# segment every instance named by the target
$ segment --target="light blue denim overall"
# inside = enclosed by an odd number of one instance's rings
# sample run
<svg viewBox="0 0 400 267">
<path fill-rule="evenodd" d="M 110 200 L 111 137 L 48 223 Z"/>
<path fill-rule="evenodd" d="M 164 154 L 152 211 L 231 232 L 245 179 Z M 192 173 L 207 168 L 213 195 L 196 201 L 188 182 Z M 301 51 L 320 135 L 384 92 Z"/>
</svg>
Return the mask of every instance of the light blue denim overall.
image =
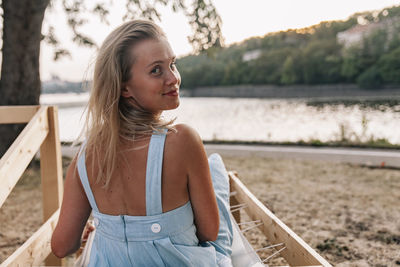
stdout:
<svg viewBox="0 0 400 267">
<path fill-rule="evenodd" d="M 220 221 L 220 227 L 217 240 L 213 242 L 205 242 L 200 244 L 196 236 L 196 227 L 194 223 L 194 217 L 190 201 L 182 206 L 168 212 L 162 213 L 161 188 L 161 177 L 164 145 L 167 129 L 161 134 L 153 134 L 149 144 L 146 171 L 146 212 L 147 216 L 113 215 L 104 214 L 99 211 L 88 181 L 85 163 L 85 149 L 82 149 L 78 159 L 78 170 L 81 181 L 91 206 L 96 230 L 90 256 L 89 266 L 228 266 L 232 266 L 230 257 L 232 241 L 232 227 L 229 215 L 229 183 L 227 173 L 221 158 L 217 153 L 208 157 L 212 179 L 219 209 Z"/>
</svg>

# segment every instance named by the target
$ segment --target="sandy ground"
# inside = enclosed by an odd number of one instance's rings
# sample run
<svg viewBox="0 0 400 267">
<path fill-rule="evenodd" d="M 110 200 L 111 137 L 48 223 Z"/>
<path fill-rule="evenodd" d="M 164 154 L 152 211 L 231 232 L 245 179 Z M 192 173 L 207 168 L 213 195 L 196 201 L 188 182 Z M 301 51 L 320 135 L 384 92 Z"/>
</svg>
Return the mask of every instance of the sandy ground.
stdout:
<svg viewBox="0 0 400 267">
<path fill-rule="evenodd" d="M 349 164 L 296 160 L 249 157 L 245 158 L 224 156 L 227 169 L 236 170 L 242 180 L 253 193 L 273 212 L 296 233 L 315 249 L 327 260 L 335 266 L 393 266 L 400 265 L 400 170 L 380 169 L 373 169 Z M 252 235 L 253 241 L 265 242 L 262 237 Z"/>
<path fill-rule="evenodd" d="M 228 170 L 237 170 L 241 179 L 256 196 L 287 225 L 334 266 L 400 266 L 400 170 L 388 169 L 372 169 L 360 166 L 340 163 L 321 162 L 289 159 L 276 159 L 251 156 L 238 156 L 223 156 Z M 0 210 L 0 263 L 4 260 L 34 232 L 41 225 L 41 200 L 40 181 L 37 175 L 38 165 L 32 164 Z M 256 230 L 252 230 L 245 234 L 256 248 L 266 245 L 268 241 Z M 277 258 L 267 263 L 271 265 L 285 264 L 284 260 Z M 263 258 L 269 256 L 268 252 L 264 252 L 259 255 Z"/>
</svg>

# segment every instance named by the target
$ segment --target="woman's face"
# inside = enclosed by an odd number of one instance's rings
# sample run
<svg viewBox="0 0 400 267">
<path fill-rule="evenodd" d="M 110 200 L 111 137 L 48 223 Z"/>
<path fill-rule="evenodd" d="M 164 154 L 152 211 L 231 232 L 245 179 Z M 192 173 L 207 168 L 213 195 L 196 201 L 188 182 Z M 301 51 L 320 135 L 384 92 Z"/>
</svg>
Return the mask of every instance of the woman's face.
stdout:
<svg viewBox="0 0 400 267">
<path fill-rule="evenodd" d="M 148 111 L 155 113 L 160 113 L 164 110 L 176 109 L 179 105 L 179 87 L 181 82 L 181 78 L 175 64 L 175 56 L 168 42 L 165 38 L 158 39 L 149 39 L 141 41 L 132 47 L 130 52 L 133 56 L 134 62 L 131 68 L 131 79 L 123 85 L 121 96 L 129 99 L 133 106 L 137 105 Z"/>
</svg>

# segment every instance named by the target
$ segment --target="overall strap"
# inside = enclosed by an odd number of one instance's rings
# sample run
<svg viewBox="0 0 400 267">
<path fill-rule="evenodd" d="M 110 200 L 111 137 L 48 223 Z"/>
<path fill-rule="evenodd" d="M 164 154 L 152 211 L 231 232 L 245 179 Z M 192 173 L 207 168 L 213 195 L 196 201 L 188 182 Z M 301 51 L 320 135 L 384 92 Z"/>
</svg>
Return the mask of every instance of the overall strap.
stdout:
<svg viewBox="0 0 400 267">
<path fill-rule="evenodd" d="M 89 202 L 91 206 L 94 211 L 99 212 L 96 202 L 89 183 L 87 173 L 85 161 L 86 155 L 85 157 L 85 152 L 86 142 L 84 142 L 81 147 L 79 154 L 78 153 L 77 167 L 80 179 L 87 197 Z"/>
<path fill-rule="evenodd" d="M 168 129 L 164 129 L 163 133 L 161 134 L 156 133 L 152 135 L 150 141 L 148 151 L 146 170 L 146 216 L 154 215 L 162 214 L 162 195 L 161 188 L 162 168 L 164 147 L 166 135 Z"/>
</svg>

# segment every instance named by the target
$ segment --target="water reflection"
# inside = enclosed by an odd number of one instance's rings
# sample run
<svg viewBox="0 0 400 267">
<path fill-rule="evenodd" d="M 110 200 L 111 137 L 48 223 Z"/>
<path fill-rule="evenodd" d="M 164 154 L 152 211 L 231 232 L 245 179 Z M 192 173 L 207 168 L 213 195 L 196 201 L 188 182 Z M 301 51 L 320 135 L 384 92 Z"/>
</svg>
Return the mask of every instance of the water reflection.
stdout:
<svg viewBox="0 0 400 267">
<path fill-rule="evenodd" d="M 327 104 L 309 103 L 303 100 L 288 100 L 209 98 L 182 98 L 180 108 L 165 113 L 166 118 L 178 117 L 176 122 L 189 124 L 196 129 L 204 140 L 234 140 L 243 141 L 290 142 L 318 140 L 325 142 L 346 139 L 353 141 L 367 141 L 371 139 L 385 139 L 394 144 L 400 144 L 400 103 L 387 104 L 381 103 L 376 104 L 360 103 L 331 103 Z M 61 139 L 68 142 L 76 137 L 83 124 L 79 120 L 84 107 L 75 107 L 67 108 L 63 107 L 59 112 L 60 119 Z"/>
</svg>

